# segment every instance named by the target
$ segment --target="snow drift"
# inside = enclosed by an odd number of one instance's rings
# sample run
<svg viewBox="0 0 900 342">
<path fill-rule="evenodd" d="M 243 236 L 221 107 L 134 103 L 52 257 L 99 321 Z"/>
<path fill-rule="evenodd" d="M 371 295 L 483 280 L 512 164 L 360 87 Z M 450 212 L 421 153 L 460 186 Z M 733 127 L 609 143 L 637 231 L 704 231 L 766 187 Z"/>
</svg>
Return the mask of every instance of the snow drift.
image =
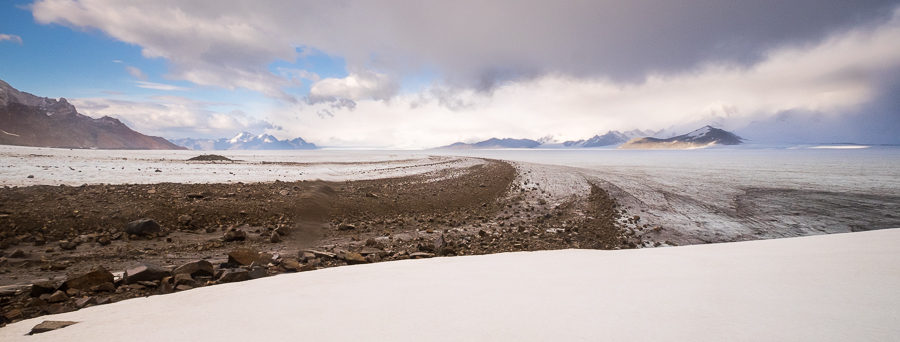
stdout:
<svg viewBox="0 0 900 342">
<path fill-rule="evenodd" d="M 307 340 L 314 341 L 571 341 L 575 340 L 684 341 L 811 341 L 900 340 L 900 229 L 711 245 L 616 251 L 582 250 L 543 251 L 405 261 L 343 267 L 287 275 L 197 289 L 176 294 L 135 299 L 64 314 L 29 319 L 0 329 L 1 341 L 86 341 L 109 340 L 152 341 L 178 340 L 257 341 Z M 26 337 L 32 327 L 44 320 L 79 321 L 74 326 Z"/>
</svg>

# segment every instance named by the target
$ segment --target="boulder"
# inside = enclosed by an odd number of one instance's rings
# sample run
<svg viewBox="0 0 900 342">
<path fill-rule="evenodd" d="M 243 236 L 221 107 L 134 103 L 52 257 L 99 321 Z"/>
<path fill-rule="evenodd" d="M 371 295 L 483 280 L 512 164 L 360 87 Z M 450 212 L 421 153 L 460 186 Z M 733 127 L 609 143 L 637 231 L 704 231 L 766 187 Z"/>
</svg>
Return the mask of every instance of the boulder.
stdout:
<svg viewBox="0 0 900 342">
<path fill-rule="evenodd" d="M 413 259 L 429 258 L 434 257 L 434 254 L 430 253 L 422 252 L 415 252 L 410 254 L 409 253 L 409 257 Z"/>
<path fill-rule="evenodd" d="M 242 230 L 236 229 L 231 227 L 223 236 L 223 240 L 226 242 L 239 241 L 243 241 L 247 239 L 247 233 Z"/>
<path fill-rule="evenodd" d="M 47 301 L 47 302 L 52 303 L 64 302 L 64 301 L 68 300 L 69 297 L 62 291 L 57 290 L 52 294 L 50 296 Z"/>
<path fill-rule="evenodd" d="M 359 264 L 368 263 L 367 259 L 359 253 L 346 251 L 339 254 L 339 259 L 346 261 L 349 264 Z"/>
<path fill-rule="evenodd" d="M 191 287 L 195 287 L 197 286 L 197 282 L 190 276 L 191 275 L 186 273 L 183 273 L 179 274 L 175 274 L 174 279 L 174 284 L 176 287 L 176 291 L 178 287 L 178 286 L 185 285 Z"/>
<path fill-rule="evenodd" d="M 295 272 L 300 271 L 300 270 L 302 266 L 298 261 L 290 258 L 289 258 L 282 260 L 281 265 L 284 269 L 290 272 Z"/>
<path fill-rule="evenodd" d="M 124 278 L 126 284 L 134 284 L 143 281 L 157 281 L 171 275 L 171 272 L 161 267 L 149 264 L 141 264 L 141 265 L 131 268 L 125 271 Z"/>
<path fill-rule="evenodd" d="M 71 288 L 82 290 L 88 290 L 93 287 L 102 285 L 105 283 L 114 283 L 114 275 L 101 267 L 88 273 L 70 277 L 59 287 L 64 290 Z"/>
<path fill-rule="evenodd" d="M 181 274 L 187 274 L 192 277 L 203 276 L 214 276 L 215 272 L 213 265 L 209 262 L 205 260 L 198 260 L 187 263 L 176 268 L 172 273 L 176 275 Z"/>
<path fill-rule="evenodd" d="M 97 304 L 96 303 L 96 298 L 94 297 L 83 297 L 76 300 L 75 301 L 75 305 L 79 308 L 83 308 L 89 305 Z"/>
<path fill-rule="evenodd" d="M 16 249 L 8 256 L 11 258 L 24 258 L 28 255 L 21 249 Z"/>
<path fill-rule="evenodd" d="M 56 283 L 51 281 L 43 281 L 45 282 L 40 282 L 32 284 L 30 292 L 31 297 L 38 297 L 43 294 L 46 294 L 55 292 L 57 288 Z"/>
<path fill-rule="evenodd" d="M 249 280 L 251 279 L 248 271 L 241 269 L 230 269 L 224 271 L 218 280 L 218 282 L 222 283 L 237 282 Z"/>
<path fill-rule="evenodd" d="M 253 249 L 247 248 L 238 248 L 228 253 L 228 259 L 227 263 L 234 265 L 249 265 L 255 262 L 265 264 L 271 262 L 271 255 L 264 253 L 260 253 Z"/>
<path fill-rule="evenodd" d="M 125 233 L 133 235 L 144 236 L 157 233 L 161 231 L 161 227 L 155 220 L 151 219 L 143 218 L 127 223 L 125 227 Z"/>
<path fill-rule="evenodd" d="M 32 329 L 29 333 L 29 335 L 37 334 L 59 329 L 78 323 L 79 322 L 67 321 L 43 321 L 32 328 Z"/>
</svg>

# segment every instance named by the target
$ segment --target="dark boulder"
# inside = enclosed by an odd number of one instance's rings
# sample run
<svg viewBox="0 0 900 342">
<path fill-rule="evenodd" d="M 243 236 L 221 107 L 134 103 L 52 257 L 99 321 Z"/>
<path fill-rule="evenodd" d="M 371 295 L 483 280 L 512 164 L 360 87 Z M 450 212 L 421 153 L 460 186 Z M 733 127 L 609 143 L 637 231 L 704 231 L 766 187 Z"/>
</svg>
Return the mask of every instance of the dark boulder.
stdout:
<svg viewBox="0 0 900 342">
<path fill-rule="evenodd" d="M 213 265 L 209 262 L 205 260 L 199 260 L 187 263 L 176 268 L 172 273 L 176 275 L 181 274 L 187 274 L 192 277 L 203 276 L 214 276 L 215 272 Z"/>
<path fill-rule="evenodd" d="M 126 270 L 124 276 L 126 284 L 132 284 L 143 281 L 157 281 L 171 275 L 171 272 L 159 266 L 148 264 L 142 264 L 140 265 Z"/>
<path fill-rule="evenodd" d="M 127 223 L 125 229 L 125 233 L 135 235 L 144 236 L 157 233 L 161 231 L 161 227 L 156 221 L 152 219 L 145 219 L 140 219 Z"/>
<path fill-rule="evenodd" d="M 69 277 L 60 287 L 60 289 L 65 290 L 72 288 L 80 290 L 88 290 L 95 286 L 101 285 L 105 283 L 114 283 L 114 276 L 108 271 L 100 267 L 88 273 Z"/>
</svg>

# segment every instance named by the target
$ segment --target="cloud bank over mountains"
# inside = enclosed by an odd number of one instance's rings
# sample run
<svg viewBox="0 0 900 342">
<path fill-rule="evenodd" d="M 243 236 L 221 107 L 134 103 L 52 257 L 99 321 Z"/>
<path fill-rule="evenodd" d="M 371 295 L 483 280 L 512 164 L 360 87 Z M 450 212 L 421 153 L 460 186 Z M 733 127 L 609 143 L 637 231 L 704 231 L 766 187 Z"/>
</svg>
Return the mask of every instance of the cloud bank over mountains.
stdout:
<svg viewBox="0 0 900 342">
<path fill-rule="evenodd" d="M 896 103 L 885 99 L 900 76 L 900 13 L 897 1 L 759 1 L 747 2 L 713 1 L 499 1 L 411 2 L 399 1 L 261 2 L 228 1 L 200 2 L 163 1 L 145 2 L 42 0 L 30 7 L 37 22 L 100 31 L 115 39 L 141 47 L 143 56 L 167 60 L 169 79 L 188 81 L 200 86 L 251 89 L 272 98 L 277 104 L 265 113 L 252 113 L 242 124 L 269 126 L 274 135 L 301 136 L 320 145 L 429 147 L 460 140 L 505 136 L 536 138 L 551 134 L 562 139 L 579 139 L 610 129 L 656 129 L 712 123 L 731 129 L 759 127 L 788 113 L 854 124 L 860 116 L 894 125 L 900 120 Z M 156 107 L 157 114 L 143 115 L 149 128 L 157 117 L 158 132 L 190 129 L 188 125 L 211 131 L 228 125 L 189 118 L 213 117 L 204 106 L 186 110 L 182 104 L 150 101 L 142 107 Z M 319 77 L 315 71 L 297 67 L 272 69 L 272 63 L 301 61 L 309 48 L 346 60 L 347 77 Z M 851 140 L 878 139 L 871 130 L 851 129 L 844 133 L 810 134 L 810 139 L 838 136 Z M 425 86 L 410 89 L 405 82 L 424 73 L 429 73 Z M 307 94 L 291 90 L 298 77 L 311 83 Z M 119 106 L 121 116 L 138 116 Z M 242 125 L 240 114 L 232 126 Z"/>
</svg>

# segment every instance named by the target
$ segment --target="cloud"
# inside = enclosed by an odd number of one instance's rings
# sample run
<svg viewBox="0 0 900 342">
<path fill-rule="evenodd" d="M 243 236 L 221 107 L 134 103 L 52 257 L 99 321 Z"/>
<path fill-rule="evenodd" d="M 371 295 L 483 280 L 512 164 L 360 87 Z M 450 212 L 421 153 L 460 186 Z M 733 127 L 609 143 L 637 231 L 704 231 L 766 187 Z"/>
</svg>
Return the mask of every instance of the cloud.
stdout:
<svg viewBox="0 0 900 342">
<path fill-rule="evenodd" d="M 17 35 L 0 33 L 0 42 L 7 41 L 8 41 L 19 44 L 23 44 L 23 41 L 21 37 Z"/>
<path fill-rule="evenodd" d="M 141 46 L 145 57 L 167 59 L 172 67 L 170 77 L 203 85 L 255 90 L 276 98 L 294 99 L 282 89 L 291 82 L 266 67 L 276 60 L 293 61 L 300 57 L 295 47 L 304 46 L 345 58 L 351 70 L 377 70 L 395 79 L 424 68 L 434 68 L 453 85 L 488 88 L 507 80 L 553 74 L 581 77 L 602 77 L 618 81 L 639 82 L 648 74 L 675 74 L 713 62 L 749 66 L 763 60 L 765 51 L 777 46 L 815 44 L 828 35 L 860 25 L 869 25 L 889 19 L 896 0 L 822 1 L 817 0 L 703 1 L 675 0 L 607 1 L 522 1 L 518 0 L 474 1 L 430 1 L 412 4 L 406 1 L 282 1 L 263 4 L 234 0 L 187 3 L 175 0 L 144 1 L 124 3 L 113 0 L 39 0 L 31 6 L 34 17 L 39 23 L 55 23 L 81 28 L 96 28 L 119 40 Z"/>
<path fill-rule="evenodd" d="M 173 85 L 153 82 L 143 81 L 135 81 L 138 87 L 148 89 L 168 91 L 183 91 L 188 89 L 186 88 Z"/>
<path fill-rule="evenodd" d="M 372 72 L 363 71 L 350 74 L 343 78 L 328 78 L 317 81 L 311 86 L 308 98 L 308 102 L 313 104 L 325 102 L 330 103 L 335 107 L 352 109 L 355 105 L 356 101 L 369 99 L 378 100 L 387 100 L 396 94 L 399 88 L 398 84 L 385 75 Z"/>
<path fill-rule="evenodd" d="M 146 80 L 147 78 L 146 74 L 144 74 L 142 70 L 136 67 L 132 66 L 127 66 L 125 67 L 129 74 L 138 79 L 142 80 Z"/>
<path fill-rule="evenodd" d="M 356 110 L 328 108 L 326 103 L 292 106 L 274 114 L 271 119 L 284 129 L 287 135 L 298 135 L 322 145 L 417 147 L 432 147 L 451 143 L 458 140 L 475 140 L 497 137 L 539 138 L 550 134 L 560 139 L 582 139 L 610 129 L 673 129 L 684 132 L 704 124 L 715 123 L 734 130 L 757 126 L 760 121 L 774 120 L 784 113 L 801 113 L 830 124 L 810 127 L 842 128 L 847 131 L 842 135 L 832 131 L 829 136 L 860 141 L 899 142 L 896 133 L 886 130 L 857 129 L 873 110 L 872 103 L 885 98 L 896 98 L 885 87 L 900 83 L 900 25 L 900 14 L 889 21 L 876 27 L 867 27 L 835 34 L 812 46 L 777 48 L 764 53 L 761 61 L 750 67 L 711 63 L 680 74 L 653 74 L 640 84 L 622 84 L 611 79 L 575 77 L 564 74 L 550 74 L 525 80 L 504 82 L 488 93 L 469 88 L 435 88 L 412 94 L 400 94 L 390 101 L 358 100 Z M 896 100 L 890 100 L 881 107 L 879 118 L 895 127 L 898 120 Z M 816 136 L 795 125 L 807 140 Z M 324 108 L 331 115 L 320 115 Z"/>
<path fill-rule="evenodd" d="M 274 127 L 266 121 L 257 119 L 240 110 L 234 110 L 223 112 L 208 109 L 212 106 L 218 104 L 191 100 L 187 98 L 175 96 L 160 96 L 141 101 L 106 98 L 82 98 L 69 100 L 80 113 L 93 117 L 110 116 L 122 120 L 130 127 L 142 133 L 174 138 L 189 137 L 203 137 L 218 138 L 228 136 L 237 131 L 261 131 Z"/>
</svg>

